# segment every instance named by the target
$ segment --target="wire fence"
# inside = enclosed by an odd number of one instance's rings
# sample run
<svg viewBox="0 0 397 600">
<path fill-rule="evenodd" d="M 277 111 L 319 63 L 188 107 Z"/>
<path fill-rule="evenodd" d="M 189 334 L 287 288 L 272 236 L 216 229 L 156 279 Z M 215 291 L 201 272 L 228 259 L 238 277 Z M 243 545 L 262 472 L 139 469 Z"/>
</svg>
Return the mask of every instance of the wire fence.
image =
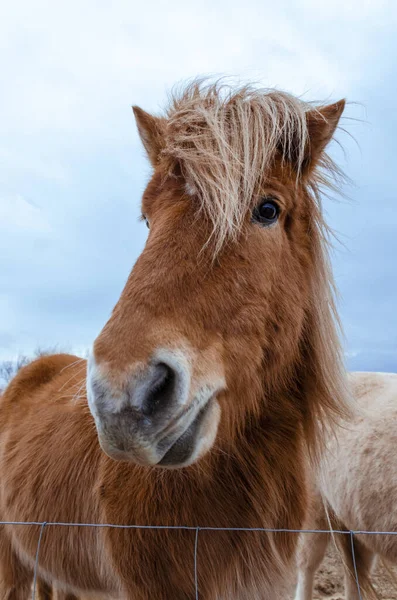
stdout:
<svg viewBox="0 0 397 600">
<path fill-rule="evenodd" d="M 0 521 L 0 525 L 12 525 L 19 526 L 34 525 L 40 527 L 35 559 L 32 593 L 32 600 L 35 600 L 40 554 L 40 548 L 45 528 L 56 526 L 65 527 L 79 527 L 108 528 L 137 530 L 185 530 L 195 532 L 194 551 L 194 572 L 195 600 L 199 600 L 198 571 L 198 555 L 199 533 L 206 531 L 254 532 L 273 533 L 310 534 L 332 534 L 346 535 L 350 536 L 353 568 L 359 600 L 363 600 L 359 580 L 354 545 L 354 536 L 359 535 L 384 535 L 397 536 L 397 531 L 341 530 L 313 529 L 262 528 L 234 527 L 189 526 L 179 525 L 172 526 L 164 525 L 121 525 L 106 523 L 80 523 L 28 521 Z"/>
</svg>

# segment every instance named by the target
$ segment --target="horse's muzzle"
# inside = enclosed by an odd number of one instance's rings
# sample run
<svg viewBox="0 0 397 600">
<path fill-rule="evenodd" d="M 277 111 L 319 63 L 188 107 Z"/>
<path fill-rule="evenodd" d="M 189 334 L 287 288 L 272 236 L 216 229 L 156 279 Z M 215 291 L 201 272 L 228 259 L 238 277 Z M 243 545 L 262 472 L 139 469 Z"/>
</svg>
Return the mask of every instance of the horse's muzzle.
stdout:
<svg viewBox="0 0 397 600">
<path fill-rule="evenodd" d="M 89 406 L 95 420 L 100 444 L 105 453 L 113 459 L 132 461 L 141 465 L 171 467 L 179 467 L 186 466 L 194 462 L 213 444 L 218 426 L 220 409 L 216 398 L 221 386 L 205 383 L 198 386 L 193 384 L 188 360 L 162 352 L 145 365 L 141 363 L 132 366 L 128 373 L 124 373 L 116 377 L 109 369 L 97 365 L 93 357 L 89 360 L 87 380 L 87 387 Z"/>
</svg>

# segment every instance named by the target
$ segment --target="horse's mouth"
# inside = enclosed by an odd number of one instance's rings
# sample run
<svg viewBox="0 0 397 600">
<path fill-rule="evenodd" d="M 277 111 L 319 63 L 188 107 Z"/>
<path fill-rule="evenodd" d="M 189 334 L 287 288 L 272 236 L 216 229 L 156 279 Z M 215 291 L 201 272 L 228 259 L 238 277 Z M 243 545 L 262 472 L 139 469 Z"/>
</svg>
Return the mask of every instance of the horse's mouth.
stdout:
<svg viewBox="0 0 397 600">
<path fill-rule="evenodd" d="M 202 427 L 208 416 L 215 401 L 212 397 L 199 412 L 187 428 L 177 440 L 173 442 L 171 446 L 166 452 L 162 458 L 158 463 L 158 466 L 173 468 L 180 467 L 190 463 L 195 452 L 198 440 Z M 166 439 L 160 443 L 166 443 Z"/>
<path fill-rule="evenodd" d="M 131 425 L 130 419 L 122 418 L 116 414 L 114 420 L 109 423 L 107 428 L 101 427 L 101 422 L 97 423 L 98 436 L 101 448 L 111 459 L 132 462 L 142 466 L 166 468 L 181 468 L 192 464 L 205 449 L 211 447 L 215 439 L 220 415 L 220 406 L 214 393 L 198 408 L 191 404 L 191 410 L 186 410 L 168 426 L 163 429 L 163 434 L 158 440 L 158 436 L 152 436 L 147 432 L 141 430 L 137 421 Z M 195 415 L 191 414 L 194 410 Z"/>
</svg>

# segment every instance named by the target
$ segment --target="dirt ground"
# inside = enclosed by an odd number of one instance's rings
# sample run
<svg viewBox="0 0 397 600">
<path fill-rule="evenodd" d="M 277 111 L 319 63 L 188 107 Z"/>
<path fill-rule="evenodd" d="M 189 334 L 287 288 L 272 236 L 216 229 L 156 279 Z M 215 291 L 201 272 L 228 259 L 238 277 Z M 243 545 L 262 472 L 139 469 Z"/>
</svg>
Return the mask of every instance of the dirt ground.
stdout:
<svg viewBox="0 0 397 600">
<path fill-rule="evenodd" d="M 335 550 L 330 543 L 326 558 L 316 575 L 315 586 L 314 600 L 345 600 L 343 589 L 343 574 L 342 561 Z M 394 583 L 391 576 L 382 564 L 377 564 L 372 575 L 372 580 L 380 600 L 397 600 L 397 567 L 393 567 L 392 570 L 396 579 Z"/>
</svg>

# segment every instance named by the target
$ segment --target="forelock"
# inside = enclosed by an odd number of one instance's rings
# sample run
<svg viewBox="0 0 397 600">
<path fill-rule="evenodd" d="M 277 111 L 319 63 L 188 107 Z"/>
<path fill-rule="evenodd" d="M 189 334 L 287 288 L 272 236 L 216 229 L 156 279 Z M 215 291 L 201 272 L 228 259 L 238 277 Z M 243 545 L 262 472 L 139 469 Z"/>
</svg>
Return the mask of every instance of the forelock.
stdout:
<svg viewBox="0 0 397 600">
<path fill-rule="evenodd" d="M 292 161 L 298 177 L 304 160 L 307 141 L 306 113 L 312 106 L 285 92 L 258 89 L 248 86 L 236 88 L 217 83 L 211 85 L 195 82 L 172 97 L 167 114 L 164 154 L 179 163 L 188 193 L 197 196 L 201 208 L 208 216 L 212 224 L 216 245 L 219 249 L 227 238 L 235 236 L 240 229 L 244 218 L 272 167 L 277 152 L 283 160 Z"/>
</svg>

